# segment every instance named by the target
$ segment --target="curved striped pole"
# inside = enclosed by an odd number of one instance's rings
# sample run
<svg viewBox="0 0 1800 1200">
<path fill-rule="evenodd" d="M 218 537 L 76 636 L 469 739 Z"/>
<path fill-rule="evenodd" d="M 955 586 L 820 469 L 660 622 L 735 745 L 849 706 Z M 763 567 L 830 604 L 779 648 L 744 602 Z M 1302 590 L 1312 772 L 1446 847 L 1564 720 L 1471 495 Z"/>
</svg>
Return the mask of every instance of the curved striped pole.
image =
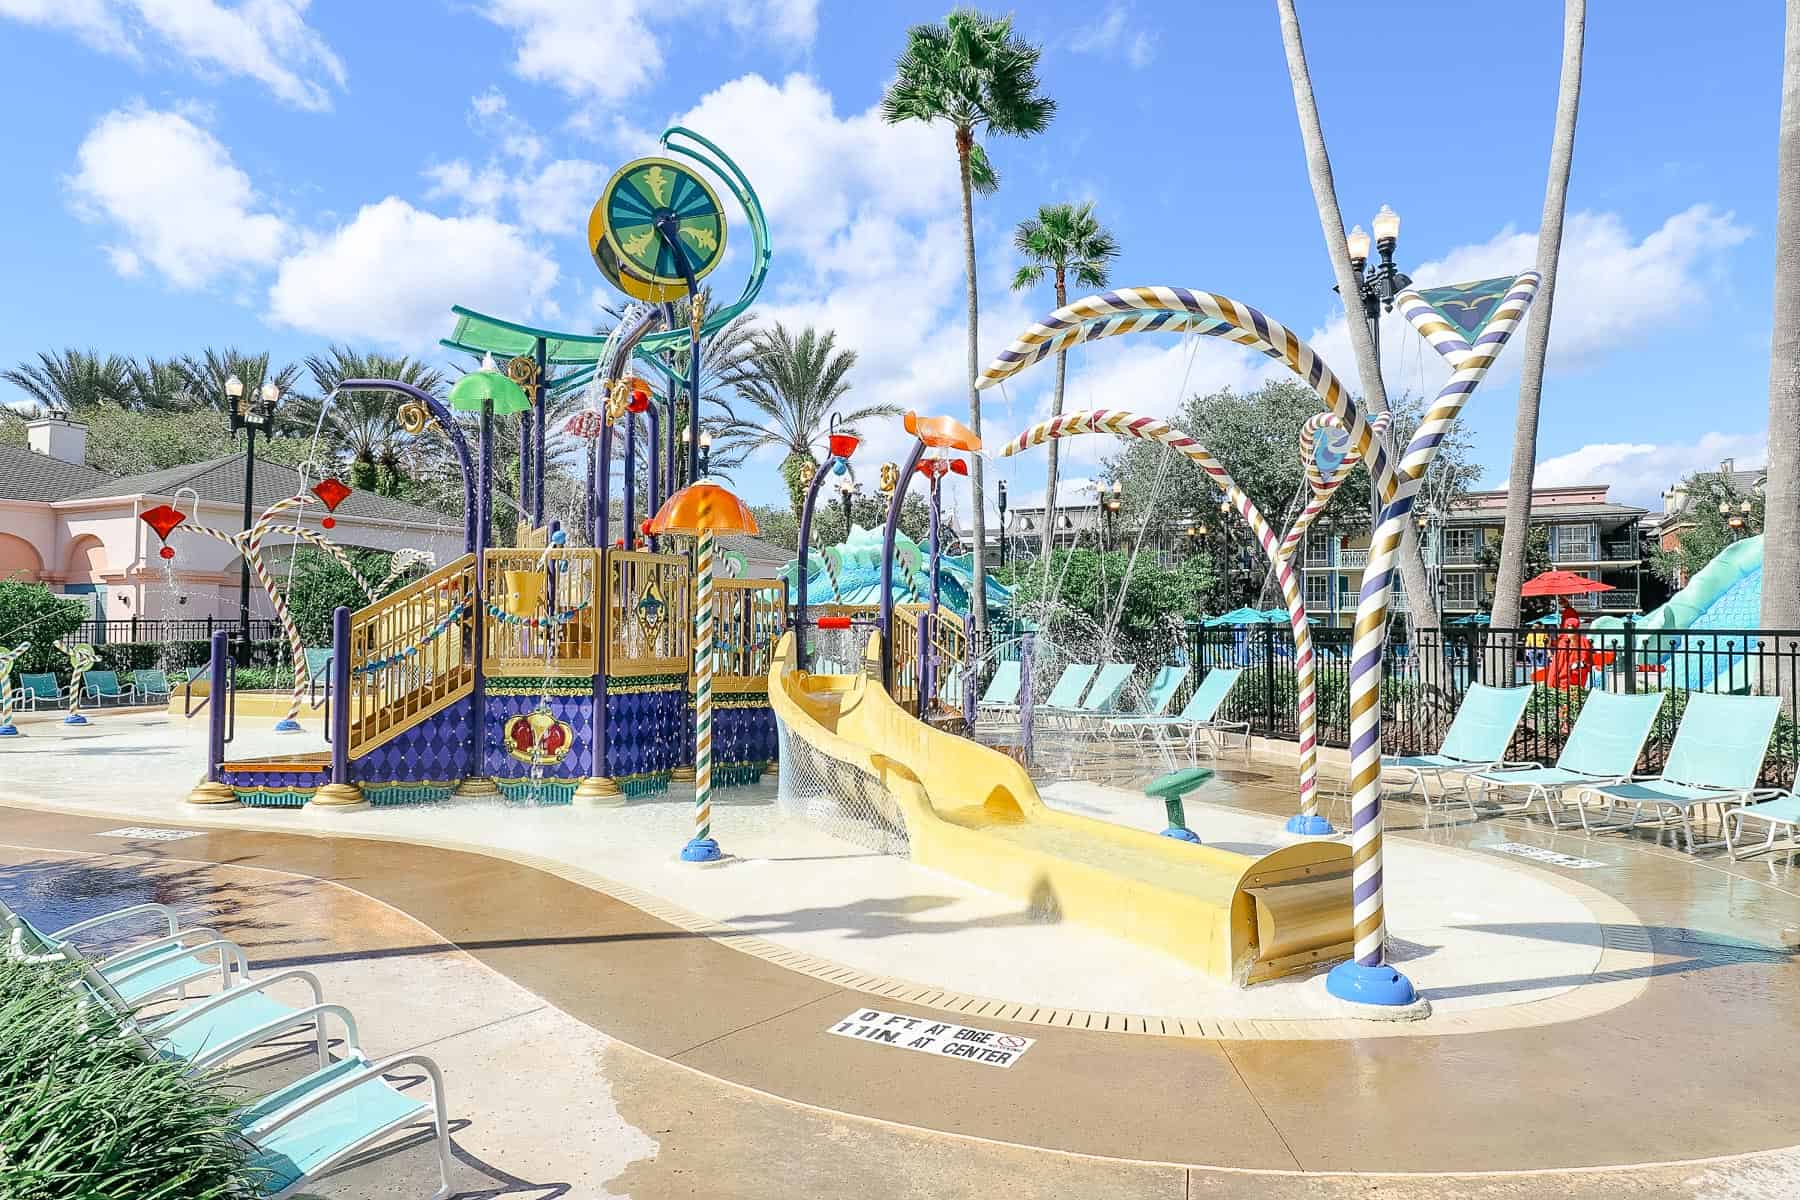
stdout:
<svg viewBox="0 0 1800 1200">
<path fill-rule="evenodd" d="M 695 831 L 693 839 L 682 849 L 681 856 L 684 861 L 714 861 L 720 858 L 720 850 L 710 831 L 712 780 L 713 571 L 714 535 L 710 529 L 702 528 L 697 533 L 695 549 L 696 597 L 693 640 L 695 736 Z"/>
<path fill-rule="evenodd" d="M 1051 440 L 1086 434 L 1107 434 L 1157 443 L 1190 459 L 1209 475 L 1247 524 L 1270 560 L 1285 601 L 1294 638 L 1297 687 L 1304 700 L 1296 705 L 1301 815 L 1317 814 L 1317 765 L 1316 704 L 1311 701 L 1317 667 L 1300 587 L 1290 558 L 1280 555 L 1280 539 L 1251 498 L 1239 487 L 1222 463 L 1194 438 L 1158 419 L 1120 410 L 1097 409 L 1071 412 L 1032 426 L 999 451 L 1003 458 Z"/>
<path fill-rule="evenodd" d="M 84 676 L 97 663 L 97 654 L 92 644 L 77 642 L 67 639 L 58 639 L 53 644 L 69 658 L 71 665 L 71 679 L 68 712 L 62 724 L 78 726 L 88 724 L 89 720 L 81 712 Z"/>
<path fill-rule="evenodd" d="M 16 698 L 12 686 L 11 674 L 16 663 L 31 647 L 27 642 L 11 648 L 0 647 L 0 737 L 18 736 L 19 732 L 13 722 L 13 716 Z"/>
<path fill-rule="evenodd" d="M 1327 988 L 1340 997 L 1372 1003 L 1405 1004 L 1416 998 L 1410 981 L 1385 963 L 1385 916 L 1382 859 L 1380 700 L 1384 638 L 1398 551 L 1417 491 L 1452 422 L 1523 318 L 1536 292 L 1540 278 L 1532 271 L 1517 276 L 1472 347 L 1459 336 L 1444 336 L 1447 323 L 1415 291 L 1404 292 L 1395 302 L 1410 324 L 1452 365 L 1453 372 L 1428 409 L 1395 468 L 1377 476 L 1384 502 L 1378 526 L 1373 535 L 1354 624 L 1350 686 L 1354 961 L 1332 969 Z"/>
</svg>

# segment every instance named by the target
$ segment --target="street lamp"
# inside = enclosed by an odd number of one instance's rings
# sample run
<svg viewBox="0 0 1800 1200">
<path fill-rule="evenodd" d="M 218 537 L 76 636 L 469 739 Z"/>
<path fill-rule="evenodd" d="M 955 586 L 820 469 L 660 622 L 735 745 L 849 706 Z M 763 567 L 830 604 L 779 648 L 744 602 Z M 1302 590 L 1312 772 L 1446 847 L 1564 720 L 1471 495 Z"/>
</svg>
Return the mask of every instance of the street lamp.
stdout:
<svg viewBox="0 0 1800 1200">
<path fill-rule="evenodd" d="M 1230 517 L 1232 508 L 1228 500 L 1222 500 L 1218 507 L 1221 515 L 1220 528 L 1222 543 L 1224 549 L 1225 591 L 1224 607 L 1229 612 L 1234 606 L 1233 575 L 1232 532 Z"/>
<path fill-rule="evenodd" d="M 1357 280 L 1360 300 L 1374 348 L 1376 373 L 1381 373 L 1379 321 L 1383 311 L 1392 312 L 1394 299 L 1413 281 L 1394 264 L 1394 256 L 1400 229 L 1400 217 L 1384 203 L 1372 221 L 1374 247 L 1379 256 L 1379 263 L 1369 264 L 1371 236 L 1358 225 L 1346 236 L 1352 271 Z M 1380 502 L 1377 490 L 1370 488 L 1371 539 L 1380 519 Z"/>
<path fill-rule="evenodd" d="M 847 476 L 839 480 L 835 485 L 842 499 L 845 525 L 843 540 L 847 543 L 850 537 L 853 500 L 862 494 L 861 485 L 851 477 Z"/>
<path fill-rule="evenodd" d="M 1722 500 L 1718 506 L 1719 514 L 1724 517 L 1733 542 L 1746 535 L 1748 529 L 1749 519 L 1754 509 L 1753 502 L 1748 497 L 1735 506 L 1728 500 Z"/>
<path fill-rule="evenodd" d="M 698 469 L 700 478 L 706 478 L 710 473 L 710 450 L 712 443 L 712 434 L 708 431 L 702 431 L 700 435 Z M 684 450 L 683 459 L 687 461 L 691 457 L 685 452 L 692 442 L 692 432 L 690 428 L 683 426 L 680 436 Z M 689 484 L 695 481 L 689 480 Z"/>
<path fill-rule="evenodd" d="M 237 375 L 231 373 L 224 382 L 230 427 L 234 434 L 240 429 L 246 432 L 246 455 L 243 504 L 243 527 L 247 531 L 252 525 L 255 463 L 255 441 L 257 430 L 269 430 L 282 392 L 274 381 L 263 382 L 254 399 L 246 395 L 245 384 Z M 238 660 L 240 665 L 248 666 L 250 649 L 250 565 L 248 555 L 243 555 L 240 562 L 239 633 Z"/>
<path fill-rule="evenodd" d="M 1005 567 L 1007 546 L 1006 541 L 1007 485 L 1006 480 L 999 480 L 997 484 L 997 498 L 999 517 L 999 564 Z"/>
<path fill-rule="evenodd" d="M 1115 480 L 1111 485 L 1101 484 L 1099 488 L 1102 531 L 1102 550 L 1104 553 L 1111 538 L 1112 530 L 1121 509 L 1122 483 Z"/>
</svg>

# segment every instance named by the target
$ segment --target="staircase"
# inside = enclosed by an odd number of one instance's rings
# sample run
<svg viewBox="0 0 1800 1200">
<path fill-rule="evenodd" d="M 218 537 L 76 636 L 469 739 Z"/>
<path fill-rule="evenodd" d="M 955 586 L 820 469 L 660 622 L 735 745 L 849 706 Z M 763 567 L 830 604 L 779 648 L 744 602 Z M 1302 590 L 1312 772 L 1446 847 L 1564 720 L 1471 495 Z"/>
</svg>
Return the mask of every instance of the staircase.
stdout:
<svg viewBox="0 0 1800 1200">
<path fill-rule="evenodd" d="M 349 674 L 347 755 L 353 760 L 472 693 L 476 671 L 475 648 L 479 600 L 476 588 L 475 555 L 467 554 L 351 615 L 348 650 Z"/>
</svg>

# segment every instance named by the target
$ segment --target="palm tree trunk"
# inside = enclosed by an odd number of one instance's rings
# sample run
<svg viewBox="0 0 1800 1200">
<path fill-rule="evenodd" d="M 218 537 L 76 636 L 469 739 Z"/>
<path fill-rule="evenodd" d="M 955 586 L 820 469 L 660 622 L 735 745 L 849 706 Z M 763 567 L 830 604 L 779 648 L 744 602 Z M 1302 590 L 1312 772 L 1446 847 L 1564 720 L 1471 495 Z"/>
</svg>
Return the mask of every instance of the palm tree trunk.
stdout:
<svg viewBox="0 0 1800 1200">
<path fill-rule="evenodd" d="M 968 129 L 957 128 L 956 145 L 959 164 L 967 294 L 967 375 L 969 392 L 970 428 L 978 435 L 981 429 L 981 406 L 976 384 L 979 370 L 977 269 L 973 231 L 970 159 L 972 135 Z M 977 646 L 985 652 L 987 630 L 985 517 L 982 455 L 971 455 L 971 486 L 973 549 L 973 593 L 971 599 L 971 616 Z"/>
<path fill-rule="evenodd" d="M 1800 0 L 1789 0 L 1787 7 L 1780 130 L 1776 235 L 1775 289 L 1769 389 L 1768 468 L 1765 495 L 1765 564 L 1760 618 L 1764 628 L 1800 629 Z"/>
<path fill-rule="evenodd" d="M 1059 470 L 1059 441 L 1053 438 L 1049 440 L 1045 503 L 1040 556 L 1047 571 L 1054 538 L 1054 526 Z M 1066 350 L 1057 355 L 1051 418 L 1059 417 L 1063 411 L 1065 390 Z M 1055 292 L 1058 310 L 1066 304 L 1066 280 L 1063 268 L 1057 267 L 1055 277 Z"/>
<path fill-rule="evenodd" d="M 1520 623 L 1521 598 L 1534 478 L 1542 383 L 1548 345 L 1580 96 L 1585 28 L 1585 0 L 1566 0 L 1561 70 L 1551 156 L 1537 249 L 1536 270 L 1542 278 L 1526 334 L 1503 531 L 1491 623 L 1496 628 L 1516 628 Z"/>
<path fill-rule="evenodd" d="M 1351 267 L 1343 221 L 1293 0 L 1277 0 L 1285 51 L 1310 180 L 1338 290 L 1346 305 L 1347 326 L 1356 359 L 1367 415 L 1372 416 L 1387 409 L 1388 403 L 1375 341 L 1359 311 L 1360 284 Z M 1439 627 L 1436 599 L 1431 590 L 1411 524 L 1404 529 L 1399 554 L 1402 581 L 1407 599 L 1409 624 L 1415 629 Z"/>
</svg>

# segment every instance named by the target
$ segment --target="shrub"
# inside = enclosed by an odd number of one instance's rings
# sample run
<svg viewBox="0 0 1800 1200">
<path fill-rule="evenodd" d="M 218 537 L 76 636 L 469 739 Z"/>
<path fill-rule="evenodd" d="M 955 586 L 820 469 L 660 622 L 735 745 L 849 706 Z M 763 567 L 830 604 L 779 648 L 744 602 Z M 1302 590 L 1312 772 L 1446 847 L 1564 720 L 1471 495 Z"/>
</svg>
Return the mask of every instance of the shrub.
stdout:
<svg viewBox="0 0 1800 1200">
<path fill-rule="evenodd" d="M 32 648 L 14 666 L 15 673 L 59 671 L 66 677 L 68 661 L 53 644 L 57 639 L 74 634 L 92 613 L 85 602 L 54 595 L 45 585 L 14 580 L 0 580 L 0 645 L 13 646 L 29 641 Z"/>
<path fill-rule="evenodd" d="M 88 1200 L 233 1200 L 254 1195 L 261 1173 L 247 1165 L 248 1146 L 236 1134 L 235 1104 L 213 1083 L 184 1076 L 181 1065 L 147 1057 L 104 1010 L 79 1004 L 69 985 L 70 968 L 0 961 L 0 1195 L 10 1200 L 54 1200 L 78 1196 Z"/>
</svg>

